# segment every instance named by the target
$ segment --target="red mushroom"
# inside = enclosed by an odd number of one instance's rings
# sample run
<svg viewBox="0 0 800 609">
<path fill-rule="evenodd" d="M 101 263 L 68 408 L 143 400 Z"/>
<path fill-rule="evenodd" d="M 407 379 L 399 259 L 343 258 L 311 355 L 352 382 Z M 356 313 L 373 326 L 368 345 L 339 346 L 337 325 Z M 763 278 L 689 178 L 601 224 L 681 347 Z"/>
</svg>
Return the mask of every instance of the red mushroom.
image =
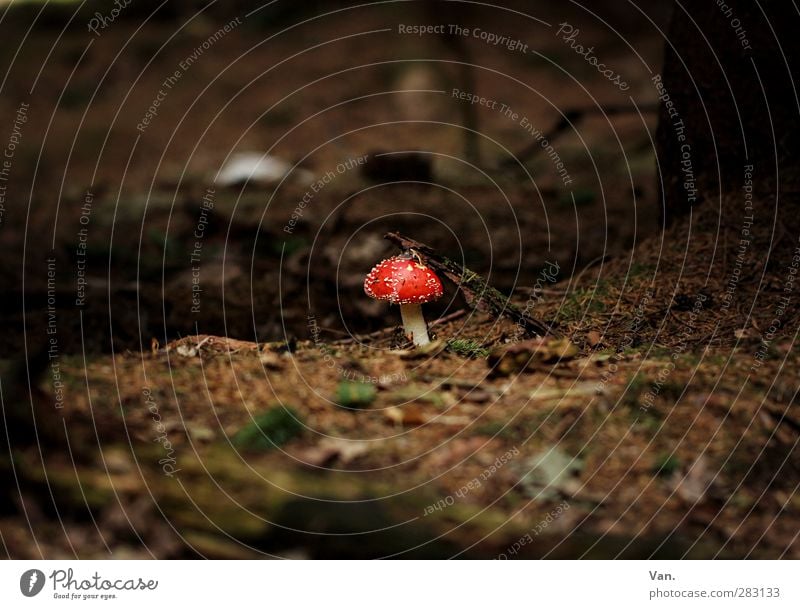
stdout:
<svg viewBox="0 0 800 609">
<path fill-rule="evenodd" d="M 405 334 L 418 346 L 426 345 L 430 342 L 425 321 L 422 313 L 421 304 L 438 299 L 443 293 L 442 281 L 429 267 L 408 255 L 401 255 L 384 260 L 375 266 L 366 277 L 364 284 L 364 291 L 370 297 L 400 305 Z"/>
</svg>

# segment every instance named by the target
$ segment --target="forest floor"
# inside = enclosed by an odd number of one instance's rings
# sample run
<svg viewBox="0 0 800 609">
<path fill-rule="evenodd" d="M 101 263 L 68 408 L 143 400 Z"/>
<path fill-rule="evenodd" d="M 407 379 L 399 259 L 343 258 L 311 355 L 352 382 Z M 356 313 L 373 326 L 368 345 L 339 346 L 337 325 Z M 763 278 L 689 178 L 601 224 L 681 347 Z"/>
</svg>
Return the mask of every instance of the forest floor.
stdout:
<svg viewBox="0 0 800 609">
<path fill-rule="evenodd" d="M 25 143 L 43 145 L 19 150 L 11 186 L 25 185 L 23 167 L 39 167 L 27 209 L 12 209 L 0 238 L 7 251 L 24 253 L 0 278 L 2 400 L 7 423 L 33 407 L 38 427 L 14 426 L 15 450 L 0 456 L 0 542 L 12 558 L 359 557 L 798 557 L 800 405 L 797 398 L 796 236 L 768 221 L 766 201 L 742 252 L 742 226 L 720 223 L 714 203 L 663 233 L 659 230 L 652 136 L 655 114 L 589 115 L 555 143 L 576 185 L 566 189 L 542 154 L 524 163 L 533 179 L 494 170 L 505 152 L 485 141 L 479 153 L 493 181 L 440 157 L 433 165 L 437 186 L 375 185 L 357 171 L 344 171 L 303 211 L 293 232 L 284 229 L 307 189 L 297 184 L 215 191 L 213 209 L 201 214 L 206 189 L 230 150 L 256 150 L 299 161 L 316 176 L 391 142 L 396 150 L 435 149 L 459 156 L 463 142 L 448 128 L 408 124 L 350 133 L 368 121 L 458 121 L 460 105 L 450 95 L 387 101 L 377 93 L 395 88 L 448 90 L 459 83 L 448 49 L 436 40 L 394 39 L 386 46 L 353 35 L 258 77 L 265 68 L 331 35 L 377 30 L 396 17 L 376 9 L 355 22 L 343 14 L 245 54 L 264 34 L 250 25 L 225 38 L 169 94 L 153 127 L 140 134 L 135 127 L 167 74 L 219 26 L 199 18 L 156 54 L 172 27 L 157 23 L 133 38 L 134 26 L 120 21 L 83 54 L 84 32 L 68 32 L 50 60 L 52 32 L 34 32 L 19 54 L 0 108 L 12 115 L 42 63 L 37 99 L 59 104 L 53 110 L 35 105 L 27 128 Z M 397 251 L 381 236 L 396 229 L 473 269 L 561 336 L 543 340 L 521 337 L 514 323 L 471 310 L 451 283 L 427 313 L 436 342 L 427 350 L 412 350 L 398 330 L 399 311 L 364 297 L 361 283 L 372 264 Z M 484 70 L 476 74 L 476 90 L 520 108 L 544 131 L 558 122 L 557 108 L 620 104 L 620 93 L 557 38 L 541 37 L 539 58 L 474 45 Z M 587 22 L 581 34 L 630 79 L 631 93 L 643 107 L 657 100 L 648 72 L 620 41 L 604 42 Z M 480 128 L 511 150 L 524 149 L 531 138 L 500 114 L 480 108 Z M 56 259 L 58 371 L 47 358 L 48 256 Z M 86 306 L 71 306 L 76 297 L 76 249 L 88 192 L 92 195 L 86 253 Z M 377 62 L 345 79 L 316 82 L 352 56 Z M 627 38 L 656 67 L 662 43 L 631 30 Z M 193 312 L 193 253 L 201 225 L 201 307 Z M 388 61 L 422 52 L 443 62 L 404 67 Z M 525 37 L 527 24 L 499 17 L 496 30 Z M 517 84 L 519 79 L 556 95 L 553 107 Z M 309 82 L 318 83 L 265 114 L 272 103 Z M 106 74 L 106 61 L 124 47 L 126 59 Z M 346 108 L 335 106 L 355 92 L 368 97 Z M 16 32 L 0 52 L 5 61 L 17 47 Z M 565 82 L 559 65 L 580 76 L 580 83 Z M 325 120 L 294 125 L 329 107 Z M 54 373 L 64 388 L 54 409 Z"/>
<path fill-rule="evenodd" d="M 784 288 L 791 257 L 766 270 L 760 290 L 747 263 L 731 308 L 723 305 L 733 263 L 712 260 L 713 214 L 705 214 L 689 232 L 688 222 L 642 244 L 634 253 L 635 265 L 624 259 L 593 267 L 574 280 L 547 285 L 533 311 L 569 339 L 520 340 L 515 325 L 464 309 L 431 326 L 437 340 L 431 348 L 411 350 L 395 327 L 351 340 L 314 339 L 260 344 L 211 336 L 189 337 L 139 353 L 62 360 L 67 427 L 74 456 L 47 456 L 46 479 L 37 448 L 16 455 L 17 475 L 37 482 L 26 513 L 36 544 L 24 524 L 3 521 L 3 542 L 11 556 L 105 556 L 110 546 L 127 556 L 208 557 L 300 556 L 635 557 L 800 557 L 797 447 L 800 415 L 795 374 L 800 357 L 793 335 L 765 336 L 775 310 L 768 303 Z M 48 517 L 45 487 L 54 495 L 61 521 Z M 798 319 L 787 312 L 784 327 L 797 327 Z M 740 303 L 760 301 L 749 314 Z"/>
</svg>

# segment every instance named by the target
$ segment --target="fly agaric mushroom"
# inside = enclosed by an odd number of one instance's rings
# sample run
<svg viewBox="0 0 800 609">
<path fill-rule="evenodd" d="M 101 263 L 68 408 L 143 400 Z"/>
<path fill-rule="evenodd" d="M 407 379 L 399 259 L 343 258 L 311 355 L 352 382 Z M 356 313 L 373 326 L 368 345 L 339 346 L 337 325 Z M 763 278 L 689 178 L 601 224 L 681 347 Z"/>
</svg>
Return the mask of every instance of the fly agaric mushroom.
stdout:
<svg viewBox="0 0 800 609">
<path fill-rule="evenodd" d="M 438 299 L 443 293 L 442 281 L 429 267 L 409 255 L 400 255 L 385 260 L 376 265 L 367 276 L 364 283 L 364 291 L 369 297 L 400 305 L 404 330 L 416 346 L 423 346 L 430 342 L 425 321 L 422 313 L 421 304 Z"/>
</svg>

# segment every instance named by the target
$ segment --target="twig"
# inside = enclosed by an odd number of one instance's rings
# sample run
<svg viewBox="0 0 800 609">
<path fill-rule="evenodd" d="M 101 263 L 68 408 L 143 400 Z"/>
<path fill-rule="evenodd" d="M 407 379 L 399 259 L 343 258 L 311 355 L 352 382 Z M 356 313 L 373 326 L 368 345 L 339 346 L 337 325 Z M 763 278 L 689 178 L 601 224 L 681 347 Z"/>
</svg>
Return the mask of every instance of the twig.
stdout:
<svg viewBox="0 0 800 609">
<path fill-rule="evenodd" d="M 800 434 L 800 422 L 799 422 L 791 417 L 785 412 L 776 411 L 770 408 L 765 408 L 768 415 L 775 421 L 777 425 L 785 424 L 789 427 L 796 433 Z"/>
<path fill-rule="evenodd" d="M 383 237 L 404 250 L 412 251 L 426 263 L 446 277 L 458 287 L 469 306 L 498 318 L 502 316 L 511 320 L 521 328 L 525 334 L 543 336 L 548 335 L 561 336 L 547 325 L 524 313 L 497 290 L 489 285 L 481 276 L 451 260 L 438 254 L 430 246 L 391 231 Z"/>
<path fill-rule="evenodd" d="M 428 324 L 430 327 L 446 323 L 452 321 L 461 317 L 466 314 L 466 310 L 460 309 L 447 315 L 432 321 Z"/>
<path fill-rule="evenodd" d="M 351 335 L 349 333 L 344 331 L 335 329 L 333 328 L 319 327 L 320 332 L 326 332 L 334 334 L 349 336 L 348 337 Z"/>
<path fill-rule="evenodd" d="M 636 106 L 627 105 L 594 106 L 583 108 L 566 109 L 557 123 L 541 138 L 529 144 L 515 155 L 506 159 L 501 163 L 500 167 L 505 169 L 518 168 L 520 164 L 526 162 L 545 149 L 541 146 L 541 142 L 545 140 L 552 142 L 559 136 L 587 115 L 594 114 L 615 115 L 628 113 L 641 112 L 653 113 L 658 111 L 660 105 L 656 103 Z"/>
<path fill-rule="evenodd" d="M 340 339 L 334 341 L 330 344 L 341 345 L 352 343 L 357 341 L 360 342 L 370 338 L 375 338 L 387 333 L 395 332 L 396 327 L 386 327 L 367 334 L 353 335 L 348 338 Z M 325 331 L 333 331 L 326 329 L 321 329 Z"/>
<path fill-rule="evenodd" d="M 525 286 L 518 286 L 514 290 L 523 294 L 539 294 L 551 296 L 562 296 L 566 294 L 569 290 L 565 289 L 559 289 L 537 288 Z"/>
<path fill-rule="evenodd" d="M 429 383 L 435 383 L 442 387 L 454 387 L 471 391 L 479 389 L 494 393 L 503 393 L 502 389 L 487 385 L 481 381 L 472 381 L 448 377 L 441 377 L 430 375 L 419 375 L 418 380 Z"/>
</svg>

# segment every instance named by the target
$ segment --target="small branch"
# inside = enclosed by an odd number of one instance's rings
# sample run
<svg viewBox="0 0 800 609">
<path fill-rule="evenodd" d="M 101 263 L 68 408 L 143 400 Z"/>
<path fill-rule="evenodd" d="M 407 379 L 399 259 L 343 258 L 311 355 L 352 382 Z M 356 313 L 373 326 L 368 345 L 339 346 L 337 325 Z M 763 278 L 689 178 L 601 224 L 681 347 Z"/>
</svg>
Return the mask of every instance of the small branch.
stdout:
<svg viewBox="0 0 800 609">
<path fill-rule="evenodd" d="M 540 336 L 550 335 L 559 336 L 557 332 L 542 322 L 526 314 L 510 302 L 507 297 L 491 286 L 479 275 L 455 262 L 438 254 L 429 246 L 391 231 L 383 237 L 404 250 L 412 250 L 428 265 L 454 283 L 459 289 L 470 307 L 489 314 L 495 318 L 506 317 L 518 325 L 529 336 L 535 335 Z"/>
<path fill-rule="evenodd" d="M 766 408 L 767 413 L 778 425 L 785 424 L 792 429 L 795 433 L 800 434 L 800 422 L 797 420 L 792 418 L 785 412 L 781 412 L 770 408 Z"/>
<path fill-rule="evenodd" d="M 391 327 L 387 328 L 383 328 L 367 334 L 361 334 L 353 335 L 348 338 L 341 339 L 333 341 L 331 344 L 338 345 L 343 345 L 358 342 L 362 342 L 373 338 L 377 338 L 383 335 L 395 332 L 396 327 Z M 321 328 L 322 331 L 332 331 L 332 330 Z"/>
<path fill-rule="evenodd" d="M 566 109 L 556 124 L 545 134 L 541 140 L 537 140 L 529 144 L 514 156 L 506 159 L 501 163 L 501 167 L 506 169 L 519 168 L 519 165 L 531 159 L 544 149 L 541 145 L 541 141 L 545 139 L 551 142 L 568 130 L 587 115 L 594 114 L 615 115 L 638 112 L 651 113 L 658 112 L 660 104 L 642 104 L 637 107 L 630 105 L 593 106 L 584 108 Z"/>
<path fill-rule="evenodd" d="M 452 321 L 461 317 L 467 313 L 464 309 L 459 309 L 459 310 L 444 316 L 432 321 L 427 326 L 432 327 Z"/>
</svg>

